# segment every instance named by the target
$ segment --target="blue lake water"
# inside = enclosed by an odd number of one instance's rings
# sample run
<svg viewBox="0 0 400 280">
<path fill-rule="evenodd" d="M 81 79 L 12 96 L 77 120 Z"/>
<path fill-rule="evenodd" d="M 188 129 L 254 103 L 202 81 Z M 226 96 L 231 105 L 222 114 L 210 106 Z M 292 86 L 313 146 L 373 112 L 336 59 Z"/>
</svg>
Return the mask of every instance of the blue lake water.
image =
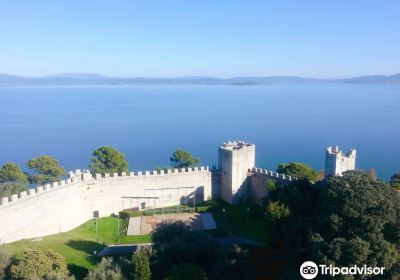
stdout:
<svg viewBox="0 0 400 280">
<path fill-rule="evenodd" d="M 400 85 L 298 84 L 288 85 L 254 86 L 75 86 L 43 87 L 0 87 L 0 163 L 14 161 L 22 165 L 29 159 L 44 154 L 55 156 L 67 170 L 87 167 L 93 150 L 104 145 L 111 145 L 125 153 L 129 161 L 131 170 L 150 170 L 157 166 L 169 166 L 169 157 L 175 149 L 182 148 L 201 158 L 202 165 L 213 165 L 217 164 L 217 147 L 226 140 L 245 140 L 256 144 L 258 166 L 269 169 L 276 169 L 277 163 L 293 161 L 305 162 L 319 170 L 323 169 L 325 148 L 329 145 L 338 145 L 346 151 L 350 148 L 357 148 L 357 167 L 363 169 L 375 168 L 380 177 L 387 179 L 395 172 L 400 170 Z"/>
</svg>

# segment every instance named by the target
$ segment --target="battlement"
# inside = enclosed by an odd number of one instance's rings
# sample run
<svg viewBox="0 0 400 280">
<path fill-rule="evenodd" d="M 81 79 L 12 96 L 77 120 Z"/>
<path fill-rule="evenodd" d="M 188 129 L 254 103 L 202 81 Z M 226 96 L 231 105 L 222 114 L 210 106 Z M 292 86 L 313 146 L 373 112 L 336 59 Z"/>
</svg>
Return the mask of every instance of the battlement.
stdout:
<svg viewBox="0 0 400 280">
<path fill-rule="evenodd" d="M 288 181 L 294 181 L 298 179 L 298 178 L 288 175 L 279 173 L 272 171 L 255 167 L 251 170 L 251 171 L 256 174 L 260 174 L 265 175 L 272 178 L 277 179 Z"/>
<path fill-rule="evenodd" d="M 23 191 L 17 194 L 14 194 L 8 197 L 1 197 L 0 200 L 0 208 L 17 202 L 35 197 L 39 195 L 57 190 L 63 188 L 68 187 L 82 181 L 82 180 L 76 177 L 72 177 L 74 178 L 67 178 L 67 179 L 42 185 L 26 190 L 28 191 Z"/>
<path fill-rule="evenodd" d="M 221 149 L 228 150 L 238 150 L 242 149 L 246 147 L 250 147 L 255 145 L 254 144 L 248 143 L 244 141 L 230 141 L 223 143 L 220 147 Z"/>
<path fill-rule="evenodd" d="M 77 183 L 85 181 L 105 179 L 127 178 L 132 177 L 143 177 L 156 176 L 173 175 L 189 173 L 200 172 L 206 172 L 210 171 L 209 166 L 203 166 L 199 167 L 177 168 L 169 169 L 165 169 L 149 171 L 143 171 L 115 173 L 92 174 L 89 170 L 83 170 L 78 169 L 73 171 L 68 172 L 68 178 L 64 180 L 59 181 L 38 186 L 36 188 L 32 188 L 26 191 L 23 191 L 17 194 L 14 194 L 8 197 L 1 197 L 0 202 L 0 209 L 4 206 L 8 205 L 49 192 L 54 191 L 58 189 L 68 187 Z"/>
<path fill-rule="evenodd" d="M 339 148 L 338 146 L 331 146 L 326 149 L 327 154 L 332 155 L 336 155 L 338 157 L 346 157 L 350 158 L 351 157 L 355 157 L 356 155 L 356 150 L 354 149 L 350 149 L 348 153 L 344 154 L 343 153 Z"/>
<path fill-rule="evenodd" d="M 343 172 L 350 170 L 355 170 L 356 153 L 356 149 L 350 149 L 348 153 L 344 154 L 339 148 L 338 146 L 330 147 L 326 148 L 325 167 L 325 178 L 332 176 L 341 176 Z"/>
</svg>

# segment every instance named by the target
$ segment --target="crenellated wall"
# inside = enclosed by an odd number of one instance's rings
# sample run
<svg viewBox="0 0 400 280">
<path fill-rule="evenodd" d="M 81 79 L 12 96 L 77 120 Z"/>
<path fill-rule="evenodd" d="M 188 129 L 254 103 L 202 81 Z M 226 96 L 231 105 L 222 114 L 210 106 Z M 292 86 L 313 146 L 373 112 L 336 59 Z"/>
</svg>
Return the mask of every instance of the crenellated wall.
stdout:
<svg viewBox="0 0 400 280">
<path fill-rule="evenodd" d="M 4 198 L 0 198 L 0 219 L 2 223 L 0 231 L 0 243 L 6 243 L 22 239 L 33 238 L 68 231 L 93 218 L 93 212 L 98 211 L 100 216 L 108 216 L 124 209 L 133 208 L 141 209 L 186 204 L 192 205 L 210 199 L 221 198 L 230 203 L 235 203 L 251 200 L 260 204 L 268 194 L 265 186 L 268 179 L 283 182 L 290 182 L 296 178 L 255 167 L 255 145 L 242 141 L 225 142 L 219 149 L 219 169 L 210 170 L 206 167 L 131 172 L 118 174 L 92 174 L 86 170 L 82 171 L 78 170 L 69 173 L 68 179 L 48 184 Z"/>
<path fill-rule="evenodd" d="M 87 171 L 82 172 L 79 170 L 69 173 L 69 178 L 62 181 L 44 185 L 0 200 L 0 218 L 2 225 L 0 232 L 0 243 L 6 243 L 22 239 L 31 238 L 53 234 L 70 230 L 92 218 L 94 211 L 99 211 L 100 216 L 108 216 L 121 210 L 138 206 L 140 208 L 169 206 L 181 203 L 192 203 L 195 196 L 197 203 L 212 198 L 212 175 L 208 167 L 195 167 L 193 168 L 130 172 L 129 174 L 92 174 Z"/>
<path fill-rule="evenodd" d="M 288 175 L 282 174 L 276 172 L 263 169 L 254 167 L 251 171 L 249 175 L 250 179 L 250 186 L 251 198 L 254 202 L 258 204 L 262 204 L 264 198 L 268 196 L 266 185 L 267 180 L 273 180 L 277 182 L 284 183 L 291 182 L 289 181 L 297 180 L 297 178 Z"/>
</svg>

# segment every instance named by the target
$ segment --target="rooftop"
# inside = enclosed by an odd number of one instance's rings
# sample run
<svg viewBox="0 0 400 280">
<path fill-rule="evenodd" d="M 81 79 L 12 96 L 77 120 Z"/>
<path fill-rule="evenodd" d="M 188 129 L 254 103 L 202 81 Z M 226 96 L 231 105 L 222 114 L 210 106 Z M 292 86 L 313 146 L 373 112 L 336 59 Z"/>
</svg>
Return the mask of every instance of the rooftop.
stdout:
<svg viewBox="0 0 400 280">
<path fill-rule="evenodd" d="M 243 148 L 244 147 L 254 146 L 254 144 L 248 143 L 244 141 L 228 141 L 230 142 L 223 143 L 221 146 L 222 149 L 231 150 L 238 150 Z"/>
</svg>

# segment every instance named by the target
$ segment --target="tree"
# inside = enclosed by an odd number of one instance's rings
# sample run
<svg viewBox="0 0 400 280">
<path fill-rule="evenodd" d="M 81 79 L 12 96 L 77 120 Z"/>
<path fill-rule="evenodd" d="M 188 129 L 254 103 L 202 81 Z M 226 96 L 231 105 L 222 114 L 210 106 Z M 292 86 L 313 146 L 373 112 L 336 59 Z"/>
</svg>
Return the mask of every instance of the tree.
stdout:
<svg viewBox="0 0 400 280">
<path fill-rule="evenodd" d="M 0 172 L 0 183 L 19 183 L 27 185 L 26 184 L 28 183 L 28 179 L 25 173 L 22 172 L 19 166 L 15 163 L 11 162 L 7 162 L 1 167 Z"/>
<path fill-rule="evenodd" d="M 7 197 L 12 195 L 13 194 L 17 194 L 28 189 L 27 186 L 16 183 L 4 183 L 0 184 L 0 197 Z"/>
<path fill-rule="evenodd" d="M 267 219 L 274 223 L 278 222 L 280 219 L 288 217 L 290 213 L 289 208 L 281 202 L 277 201 L 278 202 L 269 201 L 267 204 L 266 211 L 266 215 Z"/>
<path fill-rule="evenodd" d="M 102 260 L 96 266 L 93 270 L 89 271 L 88 275 L 85 278 L 85 280 L 124 280 L 124 278 L 122 274 L 121 269 L 118 264 L 117 264 L 110 258 L 102 258 Z"/>
<path fill-rule="evenodd" d="M 9 278 L 8 275 L 8 270 L 11 265 L 12 261 L 12 255 L 4 246 L 0 246 L 0 280 L 6 279 Z"/>
<path fill-rule="evenodd" d="M 147 248 L 139 248 L 134 254 L 132 259 L 133 267 L 134 267 L 133 278 L 135 280 L 150 280 L 151 277 L 150 264 L 149 258 L 151 253 L 149 249 Z"/>
<path fill-rule="evenodd" d="M 28 186 L 28 180 L 26 174 L 22 172 L 18 165 L 12 162 L 7 162 L 1 167 L 0 172 L 0 197 L 7 196 L 23 191 L 28 189 L 27 184 Z"/>
<path fill-rule="evenodd" d="M 154 250 L 152 272 L 152 278 L 157 279 L 173 279 L 170 272 L 176 270 L 184 273 L 187 267 L 173 268 L 175 266 L 179 267 L 183 263 L 195 265 L 206 273 L 209 279 L 256 279 L 253 274 L 254 269 L 247 253 L 228 246 L 224 246 L 215 238 L 205 231 L 192 231 L 189 226 L 181 221 L 164 221 L 157 225 L 152 234 L 153 248 Z"/>
<path fill-rule="evenodd" d="M 91 160 L 90 168 L 93 173 L 114 173 L 127 172 L 129 171 L 128 164 L 124 154 L 120 152 L 114 148 L 109 146 L 105 146 L 95 150 L 92 154 L 93 156 Z"/>
<path fill-rule="evenodd" d="M 36 278 L 43 278 L 48 275 L 52 274 L 56 274 L 60 277 L 61 276 L 69 277 L 70 275 L 66 265 L 63 257 L 51 250 L 44 251 L 28 249 L 22 252 L 21 257 L 15 264 L 12 264 L 10 271 L 11 279 L 20 280 L 30 280 Z"/>
<path fill-rule="evenodd" d="M 182 150 L 176 150 L 170 159 L 172 166 L 176 168 L 182 168 L 194 166 L 198 165 L 200 161 L 199 158 L 195 157 L 192 156 L 192 154 L 186 151 Z"/>
<path fill-rule="evenodd" d="M 397 189 L 400 189 L 400 172 L 395 174 L 391 177 L 391 178 L 390 182 L 391 186 Z"/>
<path fill-rule="evenodd" d="M 306 178 L 310 181 L 313 182 L 317 181 L 319 176 L 318 172 L 308 165 L 304 163 L 292 162 L 286 164 L 285 163 L 281 164 L 278 165 L 278 167 L 277 172 L 280 173 L 292 176 L 299 178 Z"/>
<path fill-rule="evenodd" d="M 50 183 L 55 181 L 59 181 L 65 173 L 64 169 L 55 158 L 47 155 L 44 155 L 37 158 L 32 159 L 27 162 L 27 167 L 35 171 L 36 173 L 29 176 L 29 180 L 33 183 L 40 184 Z"/>
<path fill-rule="evenodd" d="M 207 280 L 207 275 L 204 270 L 197 266 L 193 264 L 189 263 L 180 263 L 182 264 L 175 265 L 167 272 L 167 276 L 164 280 Z"/>
<path fill-rule="evenodd" d="M 367 173 L 360 171 L 345 171 L 342 177 L 335 176 L 324 182 L 319 182 L 315 185 L 307 180 L 296 181 L 279 187 L 270 193 L 270 200 L 282 203 L 290 209 L 290 216 L 286 219 L 278 219 L 279 233 L 274 238 L 273 244 L 280 242 L 285 245 L 280 253 L 281 257 L 285 257 L 287 262 L 285 271 L 294 271 L 305 259 L 329 265 L 346 266 L 350 264 L 385 267 L 386 275 L 394 275 L 398 272 L 400 260 L 400 253 L 398 249 L 400 242 L 400 227 L 398 221 L 400 214 L 400 197 L 396 191 L 384 182 L 373 178 Z M 345 279 L 354 279 L 352 275 Z"/>
</svg>

